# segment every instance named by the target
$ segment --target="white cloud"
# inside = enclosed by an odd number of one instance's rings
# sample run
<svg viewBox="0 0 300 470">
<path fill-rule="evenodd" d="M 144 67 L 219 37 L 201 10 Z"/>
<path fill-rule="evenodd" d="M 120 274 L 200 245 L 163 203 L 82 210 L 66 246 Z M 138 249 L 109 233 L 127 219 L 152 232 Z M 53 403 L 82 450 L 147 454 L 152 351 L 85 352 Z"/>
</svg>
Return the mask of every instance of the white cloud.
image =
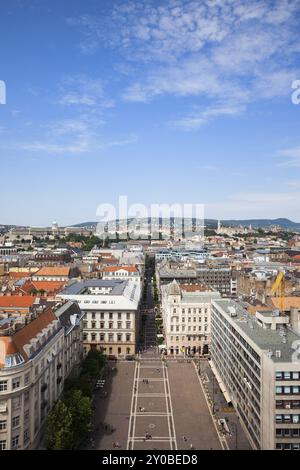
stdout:
<svg viewBox="0 0 300 470">
<path fill-rule="evenodd" d="M 292 167 L 300 167 L 300 147 L 297 147 L 293 148 L 280 150 L 277 154 L 280 158 L 281 156 L 281 162 L 277 165 L 279 166 Z"/>
<path fill-rule="evenodd" d="M 179 128 L 190 131 L 191 130 L 196 130 L 206 124 L 213 119 L 222 116 L 233 116 L 241 114 L 245 110 L 244 106 L 238 106 L 220 105 L 214 107 L 208 108 L 204 110 L 195 110 L 190 114 L 180 119 L 170 122 L 170 125 L 174 127 Z"/>
<path fill-rule="evenodd" d="M 79 77 L 70 77 L 64 80 L 60 87 L 61 89 L 60 96 L 57 102 L 62 105 L 98 108 L 98 109 L 114 107 L 114 101 L 105 97 L 103 80 L 95 79 L 85 76 L 81 76 Z"/>
<path fill-rule="evenodd" d="M 85 51 L 94 50 L 100 45 L 115 49 L 123 55 L 128 63 L 136 66 L 131 76 L 131 82 L 123 92 L 122 97 L 125 101 L 146 103 L 156 97 L 166 95 L 202 97 L 242 106 L 260 99 L 268 99 L 291 95 L 291 83 L 300 73 L 300 68 L 295 59 L 300 48 L 297 15 L 300 9 L 299 0 L 217 0 L 212 1 L 178 0 L 167 0 L 163 2 L 131 0 L 127 2 L 114 1 L 108 15 L 92 16 L 84 15 L 78 18 L 69 20 L 69 24 L 75 25 L 81 29 L 83 36 L 81 44 Z M 188 115 L 183 121 L 181 127 L 201 125 L 202 116 L 189 119 Z"/>
</svg>

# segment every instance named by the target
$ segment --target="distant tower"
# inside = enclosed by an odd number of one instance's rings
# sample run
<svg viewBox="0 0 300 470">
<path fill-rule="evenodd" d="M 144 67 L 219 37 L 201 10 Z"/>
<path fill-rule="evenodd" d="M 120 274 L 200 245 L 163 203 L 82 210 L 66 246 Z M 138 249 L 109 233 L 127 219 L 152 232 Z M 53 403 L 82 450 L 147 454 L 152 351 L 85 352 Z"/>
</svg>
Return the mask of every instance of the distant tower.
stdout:
<svg viewBox="0 0 300 470">
<path fill-rule="evenodd" d="M 252 229 L 252 225 L 250 223 L 249 228 L 250 232 Z"/>
<path fill-rule="evenodd" d="M 221 228 L 221 223 L 219 219 L 218 222 L 217 231 L 219 232 Z"/>
<path fill-rule="evenodd" d="M 56 221 L 55 220 L 52 224 L 52 232 L 58 232 L 58 225 Z"/>
</svg>

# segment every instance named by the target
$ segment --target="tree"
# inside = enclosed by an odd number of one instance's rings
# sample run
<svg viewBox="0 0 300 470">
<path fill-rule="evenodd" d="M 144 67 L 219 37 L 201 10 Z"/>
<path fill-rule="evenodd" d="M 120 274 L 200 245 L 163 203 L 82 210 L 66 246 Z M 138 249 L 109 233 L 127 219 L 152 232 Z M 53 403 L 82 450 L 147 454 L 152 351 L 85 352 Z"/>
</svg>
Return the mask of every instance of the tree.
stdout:
<svg viewBox="0 0 300 470">
<path fill-rule="evenodd" d="M 70 449 L 73 447 L 72 424 L 72 415 L 70 410 L 66 404 L 63 401 L 59 400 L 55 405 L 53 409 L 49 414 L 46 420 L 46 443 L 47 449 L 52 450 L 57 450 Z"/>
<path fill-rule="evenodd" d="M 91 398 L 84 396 L 81 390 L 73 390 L 67 394 L 64 400 L 65 404 L 70 412 L 72 419 L 72 448 L 76 448 L 81 442 L 86 435 L 91 429 Z"/>
</svg>

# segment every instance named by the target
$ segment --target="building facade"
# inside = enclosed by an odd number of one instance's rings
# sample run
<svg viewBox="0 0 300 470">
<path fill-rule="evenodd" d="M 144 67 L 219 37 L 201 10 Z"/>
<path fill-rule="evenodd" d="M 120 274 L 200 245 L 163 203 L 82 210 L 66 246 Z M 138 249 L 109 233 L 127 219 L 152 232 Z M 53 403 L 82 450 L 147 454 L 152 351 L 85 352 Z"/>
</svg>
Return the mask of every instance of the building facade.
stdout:
<svg viewBox="0 0 300 470">
<path fill-rule="evenodd" d="M 219 293 L 209 288 L 198 285 L 186 284 L 178 284 L 175 280 L 171 283 L 161 287 L 161 305 L 167 355 L 200 355 L 207 354 L 209 350 L 210 338 L 210 325 L 211 305 L 212 299 L 218 299 L 221 297 Z"/>
<path fill-rule="evenodd" d="M 74 283 L 63 290 L 59 295 L 60 298 L 76 301 L 84 314 L 84 321 L 83 340 L 85 353 L 92 349 L 100 349 L 104 354 L 119 357 L 135 354 L 139 328 L 139 308 L 141 293 L 140 283 L 136 283 L 126 280 L 106 280 L 86 279 L 86 280 Z"/>
<path fill-rule="evenodd" d="M 299 312 L 293 312 L 294 317 L 290 321 L 293 328 L 288 327 L 289 320 L 279 315 L 278 311 L 261 311 L 254 315 L 250 315 L 235 302 L 225 299 L 220 299 L 212 302 L 211 333 L 211 366 L 228 403 L 232 402 L 237 412 L 241 423 L 254 449 L 269 449 L 300 450 L 300 360 L 297 351 L 300 343 L 299 318 Z"/>
<path fill-rule="evenodd" d="M 18 450 L 36 449 L 42 437 L 45 420 L 52 407 L 63 391 L 64 380 L 80 362 L 82 358 L 82 343 L 80 339 L 82 332 L 81 312 L 76 304 L 68 304 L 57 309 L 53 306 L 40 306 L 28 317 L 4 319 L 0 321 L 0 450 Z"/>
</svg>

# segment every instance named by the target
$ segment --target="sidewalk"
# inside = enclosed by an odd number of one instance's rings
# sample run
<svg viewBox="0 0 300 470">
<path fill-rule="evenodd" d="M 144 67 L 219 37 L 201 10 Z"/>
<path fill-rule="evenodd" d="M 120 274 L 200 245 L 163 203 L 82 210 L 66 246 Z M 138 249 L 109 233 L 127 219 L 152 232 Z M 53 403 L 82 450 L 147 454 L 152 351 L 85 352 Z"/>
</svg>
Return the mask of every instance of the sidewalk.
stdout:
<svg viewBox="0 0 300 470">
<path fill-rule="evenodd" d="M 213 413 L 217 420 L 221 419 L 225 419 L 226 421 L 225 427 L 227 427 L 228 431 L 219 425 L 219 427 L 226 438 L 230 450 L 252 450 L 251 446 L 243 429 L 240 423 L 239 418 L 233 406 L 227 403 L 210 366 L 209 361 L 205 359 L 200 359 L 200 377 L 207 397 L 210 404 L 213 409 Z M 196 365 L 198 370 L 198 361 L 196 361 Z"/>
</svg>

